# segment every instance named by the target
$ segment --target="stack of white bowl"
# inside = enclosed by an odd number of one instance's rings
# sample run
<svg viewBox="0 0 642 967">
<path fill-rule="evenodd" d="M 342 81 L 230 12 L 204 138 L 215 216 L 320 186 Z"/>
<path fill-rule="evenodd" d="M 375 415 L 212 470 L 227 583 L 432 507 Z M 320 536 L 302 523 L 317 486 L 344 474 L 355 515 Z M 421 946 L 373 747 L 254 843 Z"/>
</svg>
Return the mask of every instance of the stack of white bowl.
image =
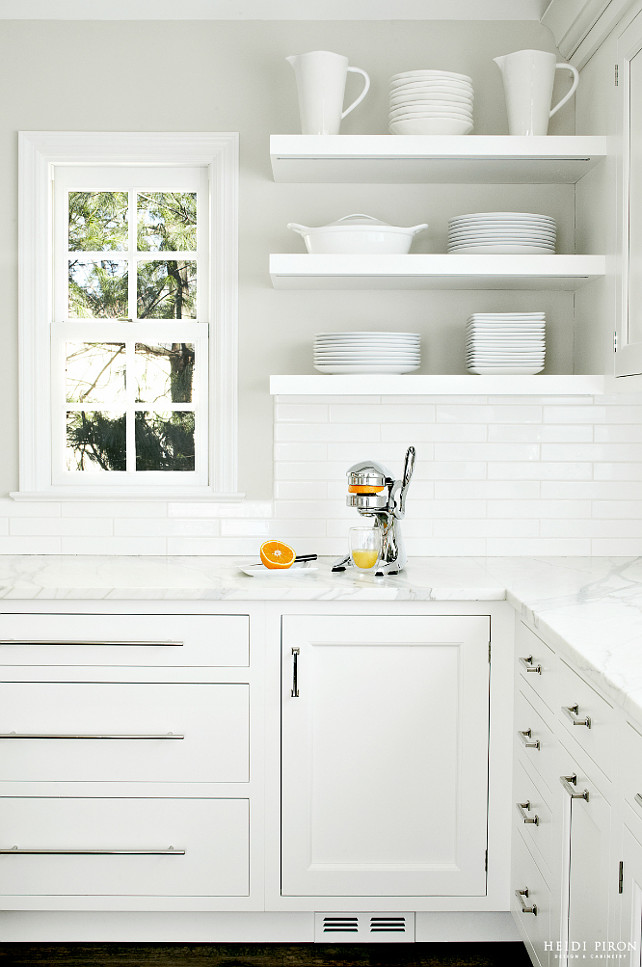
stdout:
<svg viewBox="0 0 642 967">
<path fill-rule="evenodd" d="M 393 75 L 390 88 L 389 130 L 391 134 L 410 135 L 465 135 L 473 131 L 473 106 L 474 94 L 471 78 L 466 75 L 440 70 L 414 70 Z"/>
<path fill-rule="evenodd" d="M 466 364 L 468 372 L 478 374 L 536 374 L 545 367 L 545 314 L 541 312 L 519 312 L 515 313 L 474 313 L 468 318 L 466 326 Z"/>
<path fill-rule="evenodd" d="M 555 252 L 556 242 L 556 223 L 554 218 L 540 214 L 513 212 L 482 212 L 458 216 L 449 220 L 448 229 L 448 252 L 464 254 L 475 253 L 498 254 L 550 254 Z"/>
<path fill-rule="evenodd" d="M 314 366 L 319 372 L 336 374 L 347 373 L 406 373 L 418 369 L 420 365 L 420 334 L 416 333 L 355 331 L 357 332 L 329 332 L 316 334 L 314 349 Z"/>
</svg>

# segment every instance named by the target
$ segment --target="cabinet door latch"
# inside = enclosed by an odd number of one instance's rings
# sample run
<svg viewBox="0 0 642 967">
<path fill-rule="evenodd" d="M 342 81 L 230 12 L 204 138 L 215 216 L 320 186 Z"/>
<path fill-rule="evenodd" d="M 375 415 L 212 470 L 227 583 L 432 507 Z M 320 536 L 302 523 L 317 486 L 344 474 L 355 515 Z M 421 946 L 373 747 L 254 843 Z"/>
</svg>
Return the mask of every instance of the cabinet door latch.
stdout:
<svg viewBox="0 0 642 967">
<path fill-rule="evenodd" d="M 623 869 L 623 861 L 619 862 L 618 886 L 618 892 L 620 895 L 623 894 L 623 884 L 624 880 Z"/>
</svg>

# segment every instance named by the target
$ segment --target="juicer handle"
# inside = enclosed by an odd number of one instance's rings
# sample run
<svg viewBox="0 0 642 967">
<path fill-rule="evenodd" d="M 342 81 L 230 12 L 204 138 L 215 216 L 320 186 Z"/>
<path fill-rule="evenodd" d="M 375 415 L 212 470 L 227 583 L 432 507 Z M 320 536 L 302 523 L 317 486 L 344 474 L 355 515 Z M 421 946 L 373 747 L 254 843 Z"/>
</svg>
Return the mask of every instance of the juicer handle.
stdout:
<svg viewBox="0 0 642 967">
<path fill-rule="evenodd" d="M 415 448 L 411 445 L 406 452 L 404 468 L 402 481 L 398 496 L 398 516 L 402 518 L 405 514 L 405 499 L 406 491 L 412 476 L 414 468 L 415 456 Z"/>
</svg>

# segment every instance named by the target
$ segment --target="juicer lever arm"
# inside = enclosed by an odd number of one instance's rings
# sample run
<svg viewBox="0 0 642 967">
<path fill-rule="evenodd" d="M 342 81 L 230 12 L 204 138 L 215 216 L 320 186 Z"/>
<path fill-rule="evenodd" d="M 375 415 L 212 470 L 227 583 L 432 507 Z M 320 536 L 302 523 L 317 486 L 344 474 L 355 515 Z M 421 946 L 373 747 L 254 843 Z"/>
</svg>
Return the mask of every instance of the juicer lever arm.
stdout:
<svg viewBox="0 0 642 967">
<path fill-rule="evenodd" d="M 397 497 L 397 508 L 395 513 L 399 518 L 405 516 L 405 495 L 414 470 L 415 454 L 415 448 L 411 445 L 406 452 L 402 482 Z"/>
</svg>

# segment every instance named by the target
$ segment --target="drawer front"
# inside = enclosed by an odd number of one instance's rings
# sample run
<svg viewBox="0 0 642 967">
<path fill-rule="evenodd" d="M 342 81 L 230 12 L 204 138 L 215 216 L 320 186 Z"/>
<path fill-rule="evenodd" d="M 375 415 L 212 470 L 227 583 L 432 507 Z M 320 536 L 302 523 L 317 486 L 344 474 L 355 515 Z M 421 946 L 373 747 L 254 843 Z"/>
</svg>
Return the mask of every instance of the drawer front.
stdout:
<svg viewBox="0 0 642 967">
<path fill-rule="evenodd" d="M 511 882 L 511 911 L 521 934 L 535 960 L 542 967 L 548 967 L 551 940 L 555 946 L 556 937 L 552 935 L 555 919 L 552 915 L 553 900 L 549 886 L 521 837 L 518 835 L 513 838 L 513 860 Z"/>
<path fill-rule="evenodd" d="M 151 667 L 184 666 L 247 666 L 249 662 L 249 615 L 182 615 L 42 614 L 34 615 L 0 614 L 0 666 L 26 665 L 145 666 Z"/>
<path fill-rule="evenodd" d="M 552 711 L 556 710 L 557 687 L 556 682 L 556 675 L 558 660 L 551 648 L 522 622 L 518 622 L 516 634 L 516 659 L 522 685 L 527 684 Z"/>
<path fill-rule="evenodd" d="M 559 757 L 559 744 L 552 731 L 522 691 L 518 691 L 516 696 L 515 717 L 515 745 L 517 761 L 537 771 L 549 790 L 558 792 L 560 770 Z"/>
<path fill-rule="evenodd" d="M 243 799 L 153 799 L 9 798 L 0 800 L 0 848 L 11 852 L 0 854 L 0 895 L 101 896 L 117 895 L 150 896 L 247 896 L 249 892 L 249 802 Z"/>
<path fill-rule="evenodd" d="M 642 842 L 642 733 L 628 721 L 622 731 L 622 741 L 620 773 L 625 803 L 630 807 L 626 814 L 627 822 Z"/>
<path fill-rule="evenodd" d="M 616 715 L 612 707 L 561 659 L 559 673 L 559 696 L 558 717 L 566 729 L 609 779 L 614 779 L 617 764 L 613 753 L 618 744 Z"/>
<path fill-rule="evenodd" d="M 560 795 L 552 792 L 542 783 L 535 782 L 530 774 L 526 772 L 518 762 L 515 766 L 514 783 L 514 823 L 521 835 L 528 844 L 531 851 L 542 860 L 549 873 L 557 875 L 560 866 L 562 826 L 561 824 Z"/>
<path fill-rule="evenodd" d="M 0 775 L 13 780 L 56 781 L 134 781 L 247 782 L 249 778 L 249 686 L 244 684 L 108 684 L 70 683 L 0 684 Z"/>
</svg>

